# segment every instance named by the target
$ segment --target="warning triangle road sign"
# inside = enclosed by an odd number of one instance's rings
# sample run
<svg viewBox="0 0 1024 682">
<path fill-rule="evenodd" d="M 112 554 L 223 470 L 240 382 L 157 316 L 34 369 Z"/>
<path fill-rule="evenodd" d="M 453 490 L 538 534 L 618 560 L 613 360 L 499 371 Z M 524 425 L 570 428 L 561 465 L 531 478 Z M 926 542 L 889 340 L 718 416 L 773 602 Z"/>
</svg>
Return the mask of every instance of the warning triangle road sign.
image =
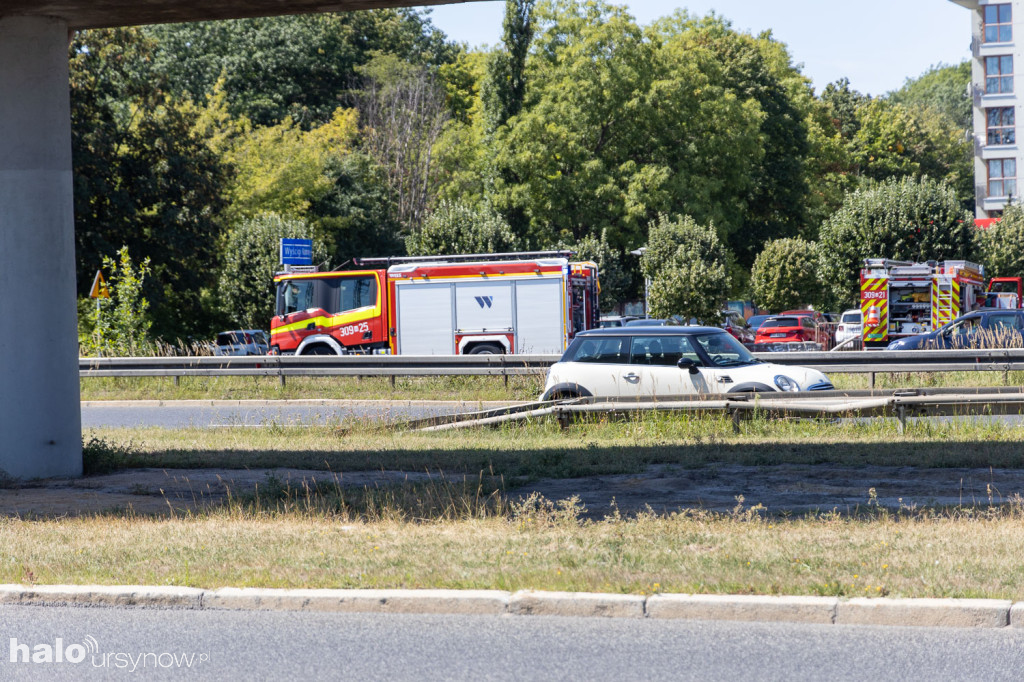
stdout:
<svg viewBox="0 0 1024 682">
<path fill-rule="evenodd" d="M 109 299 L 110 297 L 107 285 L 99 269 L 96 273 L 90 292 L 90 298 L 105 298 Z"/>
</svg>

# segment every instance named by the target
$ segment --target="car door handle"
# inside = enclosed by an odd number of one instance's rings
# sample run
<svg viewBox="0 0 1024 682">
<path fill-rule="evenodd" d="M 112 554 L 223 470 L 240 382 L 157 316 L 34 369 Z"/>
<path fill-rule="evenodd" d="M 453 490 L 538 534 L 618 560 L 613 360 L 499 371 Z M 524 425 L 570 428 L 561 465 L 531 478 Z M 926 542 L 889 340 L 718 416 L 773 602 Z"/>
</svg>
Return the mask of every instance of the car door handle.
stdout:
<svg viewBox="0 0 1024 682">
<path fill-rule="evenodd" d="M 632 372 L 623 376 L 623 378 L 631 383 L 636 383 L 640 380 L 640 376 Z"/>
<path fill-rule="evenodd" d="M 718 381 L 722 383 L 733 383 L 733 381 L 730 376 L 724 375 L 720 377 L 719 376 Z"/>
</svg>

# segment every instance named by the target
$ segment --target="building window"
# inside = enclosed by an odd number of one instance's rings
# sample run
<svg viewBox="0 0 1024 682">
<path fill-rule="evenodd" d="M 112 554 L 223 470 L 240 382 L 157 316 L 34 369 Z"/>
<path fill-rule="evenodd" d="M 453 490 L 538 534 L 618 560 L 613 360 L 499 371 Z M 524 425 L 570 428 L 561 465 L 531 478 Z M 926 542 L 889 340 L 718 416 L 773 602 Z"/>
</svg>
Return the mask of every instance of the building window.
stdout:
<svg viewBox="0 0 1024 682">
<path fill-rule="evenodd" d="M 988 161 L 988 197 L 1008 197 L 1016 195 L 1016 159 L 993 159 Z"/>
<path fill-rule="evenodd" d="M 999 107 L 986 109 L 987 121 L 987 145 L 1010 145 L 1015 144 L 1015 109 L 1011 107 Z"/>
<path fill-rule="evenodd" d="M 984 12 L 984 43 L 1012 42 L 1012 8 L 1010 4 L 985 5 Z"/>
<path fill-rule="evenodd" d="M 1006 56 L 985 57 L 986 77 L 986 94 L 1013 93 L 1013 57 L 1008 55 Z"/>
</svg>

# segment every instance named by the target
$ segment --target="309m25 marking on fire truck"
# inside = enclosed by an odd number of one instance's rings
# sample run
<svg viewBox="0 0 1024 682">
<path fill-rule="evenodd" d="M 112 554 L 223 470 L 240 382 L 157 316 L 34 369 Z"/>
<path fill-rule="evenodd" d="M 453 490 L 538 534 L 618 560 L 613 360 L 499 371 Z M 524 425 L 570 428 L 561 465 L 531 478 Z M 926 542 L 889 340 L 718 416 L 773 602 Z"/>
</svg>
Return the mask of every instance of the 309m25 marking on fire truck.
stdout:
<svg viewBox="0 0 1024 682">
<path fill-rule="evenodd" d="M 359 333 L 370 333 L 369 322 L 362 322 L 362 323 L 350 325 L 339 328 L 337 333 L 341 336 L 347 336 Z"/>
</svg>

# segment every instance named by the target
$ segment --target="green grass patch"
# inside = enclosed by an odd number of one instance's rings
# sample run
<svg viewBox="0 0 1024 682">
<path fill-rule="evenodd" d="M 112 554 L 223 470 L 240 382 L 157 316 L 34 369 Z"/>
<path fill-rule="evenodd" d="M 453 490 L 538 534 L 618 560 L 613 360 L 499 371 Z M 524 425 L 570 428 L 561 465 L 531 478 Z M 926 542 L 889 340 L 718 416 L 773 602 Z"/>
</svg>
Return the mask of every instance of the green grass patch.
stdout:
<svg viewBox="0 0 1024 682">
<path fill-rule="evenodd" d="M 743 421 L 740 433 L 734 433 L 731 420 L 719 415 L 690 416 L 670 413 L 645 413 L 632 418 L 577 422 L 564 429 L 553 419 L 507 424 L 498 427 L 433 433 L 392 428 L 371 422 L 353 422 L 342 425 L 294 426 L 271 425 L 264 428 L 97 429 L 86 436 L 104 443 L 117 468 L 149 467 L 172 468 L 238 468 L 287 467 L 339 472 L 385 470 L 438 471 L 475 475 L 480 472 L 518 482 L 550 477 L 560 478 L 638 472 L 655 463 L 697 468 L 712 463 L 751 465 L 801 464 L 894 465 L 925 467 L 983 467 L 1018 468 L 1024 466 L 1024 428 L 997 420 L 976 418 L 953 421 L 910 421 L 904 434 L 898 434 L 894 419 L 880 419 L 863 421 L 781 420 L 757 417 Z"/>
</svg>

